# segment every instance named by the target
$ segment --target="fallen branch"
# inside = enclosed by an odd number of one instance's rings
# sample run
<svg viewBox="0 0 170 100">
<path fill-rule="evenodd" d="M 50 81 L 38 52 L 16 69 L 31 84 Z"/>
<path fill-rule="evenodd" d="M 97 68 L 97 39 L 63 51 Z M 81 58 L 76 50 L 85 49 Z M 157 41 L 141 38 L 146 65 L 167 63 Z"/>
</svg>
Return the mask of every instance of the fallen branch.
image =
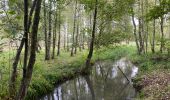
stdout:
<svg viewBox="0 0 170 100">
<path fill-rule="evenodd" d="M 117 66 L 118 68 L 126 79 L 129 81 L 127 82 L 131 82 L 121 69 L 119 66 Z"/>
</svg>

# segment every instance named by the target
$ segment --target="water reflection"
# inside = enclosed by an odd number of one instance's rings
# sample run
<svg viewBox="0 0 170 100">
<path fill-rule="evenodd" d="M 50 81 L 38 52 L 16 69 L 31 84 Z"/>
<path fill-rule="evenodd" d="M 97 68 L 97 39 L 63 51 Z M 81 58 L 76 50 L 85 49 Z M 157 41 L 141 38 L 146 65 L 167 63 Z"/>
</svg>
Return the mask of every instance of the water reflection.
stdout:
<svg viewBox="0 0 170 100">
<path fill-rule="evenodd" d="M 123 72 L 128 78 L 129 80 L 133 77 L 135 77 L 138 71 L 138 68 L 125 58 L 124 58 L 115 62 L 109 61 L 101 62 L 97 62 L 94 66 L 92 72 L 92 74 L 88 76 L 82 76 L 77 78 L 73 80 L 68 81 L 63 84 L 55 89 L 54 90 L 53 92 L 47 95 L 41 99 L 39 100 L 133 100 L 133 99 L 135 96 L 135 90 L 132 86 L 127 80 L 118 68 L 118 65 Z"/>
</svg>

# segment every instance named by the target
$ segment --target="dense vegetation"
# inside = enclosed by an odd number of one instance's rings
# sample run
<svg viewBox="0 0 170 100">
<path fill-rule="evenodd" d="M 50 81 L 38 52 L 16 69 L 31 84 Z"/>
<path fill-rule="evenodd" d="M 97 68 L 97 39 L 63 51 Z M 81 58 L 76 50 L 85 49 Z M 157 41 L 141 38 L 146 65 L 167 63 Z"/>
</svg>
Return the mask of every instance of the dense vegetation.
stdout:
<svg viewBox="0 0 170 100">
<path fill-rule="evenodd" d="M 170 7 L 170 0 L 1 0 L 0 3 L 0 99 L 24 100 L 25 99 L 30 100 L 37 99 L 54 88 L 56 84 L 60 84 L 65 81 L 81 74 L 90 74 L 91 66 L 98 60 L 104 60 L 109 59 L 114 60 L 119 59 L 122 57 L 126 57 L 132 61 L 135 65 L 139 66 L 140 71 L 138 77 L 134 79 L 136 87 L 140 87 L 140 92 L 137 98 L 152 99 L 168 99 L 170 91 L 169 86 L 170 82 L 169 78 L 170 58 L 169 60 L 170 52 Z"/>
</svg>

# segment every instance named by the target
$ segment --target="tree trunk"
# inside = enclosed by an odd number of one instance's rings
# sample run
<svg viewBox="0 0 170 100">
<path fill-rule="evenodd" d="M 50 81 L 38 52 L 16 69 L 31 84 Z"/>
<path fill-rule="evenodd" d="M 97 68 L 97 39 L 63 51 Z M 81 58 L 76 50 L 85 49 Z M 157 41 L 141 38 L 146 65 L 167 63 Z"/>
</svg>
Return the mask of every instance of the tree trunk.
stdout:
<svg viewBox="0 0 170 100">
<path fill-rule="evenodd" d="M 48 43 L 47 39 L 48 41 L 47 34 L 47 23 L 46 19 L 47 21 L 46 13 L 47 15 L 46 8 L 45 0 L 43 0 L 44 10 L 44 29 L 45 43 L 45 60 L 48 60 Z"/>
<path fill-rule="evenodd" d="M 19 48 L 17 50 L 17 54 L 16 54 L 12 67 L 13 65 L 13 71 L 12 72 L 10 81 L 9 86 L 10 97 L 13 98 L 15 94 L 16 90 L 15 84 L 17 75 L 17 68 L 20 56 L 22 49 L 24 45 L 26 35 L 24 30 L 24 35 L 21 41 Z M 31 33 L 29 31 L 31 24 L 32 20 L 31 22 L 32 18 L 32 17 L 37 1 L 38 0 L 34 0 L 33 4 L 30 11 L 28 23 L 27 30 L 27 32 Z"/>
<path fill-rule="evenodd" d="M 145 47 L 146 53 L 148 53 L 148 38 L 149 32 L 148 34 L 149 29 L 149 25 L 148 27 L 149 22 L 144 22 L 146 23 L 146 31 L 145 36 L 146 34 L 145 40 L 146 44 L 145 42 L 146 46 Z M 145 5 L 146 3 L 145 8 L 146 6 L 145 11 L 147 14 L 148 12 L 148 0 L 145 0 Z M 147 20 L 145 17 L 145 21 Z"/>
<path fill-rule="evenodd" d="M 27 93 L 27 90 L 31 80 L 33 69 L 33 67 L 35 63 L 36 56 L 36 52 L 37 36 L 38 28 L 40 16 L 41 4 L 41 0 L 37 0 L 36 8 L 35 11 L 33 24 L 32 28 L 32 32 L 30 33 L 33 33 L 31 39 L 31 49 L 30 56 L 27 68 L 26 75 L 26 76 L 22 78 L 21 86 L 20 87 L 19 92 L 15 100 L 24 100 L 25 97 Z"/>
<path fill-rule="evenodd" d="M 134 35 L 137 48 L 138 54 L 140 54 L 139 44 L 138 39 L 137 33 L 136 30 L 136 25 L 135 21 L 134 12 L 132 12 L 132 19 L 134 30 Z M 133 11 L 133 8 L 132 9 Z"/>
<path fill-rule="evenodd" d="M 60 19 L 61 15 L 60 8 L 59 10 L 59 28 L 58 41 L 58 45 L 57 56 L 61 55 L 60 54 L 60 47 L 61 35 L 61 17 Z"/>
<path fill-rule="evenodd" d="M 50 58 L 51 46 L 51 28 L 52 30 L 51 25 L 52 18 L 51 20 L 52 10 L 51 12 L 52 8 L 52 2 L 53 1 L 49 0 L 49 29 L 48 38 L 48 42 L 47 55 L 47 60 L 51 59 Z"/>
<path fill-rule="evenodd" d="M 67 43 L 67 52 L 69 52 L 69 48 L 70 50 L 69 45 L 69 40 L 68 27 L 68 23 L 66 23 L 66 27 L 67 33 L 66 31 Z"/>
<path fill-rule="evenodd" d="M 96 0 L 95 5 L 94 17 L 93 24 L 92 35 L 90 45 L 90 46 L 89 50 L 90 48 L 89 53 L 86 60 L 86 69 L 87 71 L 90 67 L 90 62 L 93 54 L 93 50 L 95 37 L 95 33 L 97 20 L 97 10 L 98 0 Z"/>
<path fill-rule="evenodd" d="M 76 20 L 77 8 L 77 0 L 76 1 L 74 15 L 74 21 L 73 32 L 72 39 L 73 37 L 72 41 L 71 54 L 71 56 L 73 56 L 74 50 L 75 45 L 74 38 L 76 27 Z"/>
<path fill-rule="evenodd" d="M 164 19 L 162 15 L 161 20 L 161 24 L 160 22 L 161 30 L 161 41 L 160 52 L 162 53 L 163 52 L 164 42 L 164 28 L 163 30 Z"/>
<path fill-rule="evenodd" d="M 57 21 L 57 10 L 54 16 L 55 22 L 54 21 L 53 32 L 53 46 L 52 55 L 52 59 L 56 58 L 55 57 L 55 51 L 56 45 L 55 47 L 56 43 L 56 35 Z"/>
<path fill-rule="evenodd" d="M 153 25 L 153 31 L 152 42 L 151 45 L 152 43 L 151 48 L 152 53 L 155 53 L 155 28 L 156 30 L 155 25 L 155 20 L 154 18 Z"/>
<path fill-rule="evenodd" d="M 79 17 L 77 17 L 77 28 L 76 26 L 77 30 L 76 35 L 75 48 L 74 54 L 77 54 L 78 41 L 79 33 Z M 78 16 L 79 16 L 79 15 L 78 14 Z"/>
<path fill-rule="evenodd" d="M 28 19 L 28 0 L 24 0 L 24 30 L 25 38 L 24 36 L 25 40 L 24 39 L 25 43 L 25 47 L 24 56 L 23 71 L 23 79 L 27 78 L 26 77 L 26 71 L 28 56 L 28 28 L 27 30 L 28 26 L 27 27 Z M 21 85 L 23 81 L 22 79 L 21 83 Z"/>
<path fill-rule="evenodd" d="M 139 47 L 140 53 L 140 54 L 143 53 L 143 46 L 145 45 L 143 45 L 142 32 L 141 33 L 142 25 L 140 17 L 139 19 L 139 41 L 140 47 L 139 45 L 140 49 Z"/>
</svg>

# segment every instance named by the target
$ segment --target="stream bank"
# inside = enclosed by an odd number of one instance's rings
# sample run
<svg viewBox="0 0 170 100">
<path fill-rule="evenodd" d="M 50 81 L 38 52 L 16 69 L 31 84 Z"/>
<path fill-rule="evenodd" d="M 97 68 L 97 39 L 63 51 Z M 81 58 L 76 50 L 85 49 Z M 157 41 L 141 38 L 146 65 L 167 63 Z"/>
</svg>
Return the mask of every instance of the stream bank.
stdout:
<svg viewBox="0 0 170 100">
<path fill-rule="evenodd" d="M 165 54 L 158 54 L 160 53 L 152 54 L 150 53 L 146 55 L 131 55 L 131 57 L 130 58 L 133 63 L 139 67 L 139 72 L 138 76 L 134 79 L 133 80 L 134 86 L 139 92 L 139 93 L 137 97 L 138 99 L 147 100 L 170 100 L 170 58 Z"/>
<path fill-rule="evenodd" d="M 138 68 L 132 64 L 129 60 L 125 58 L 121 58 L 120 60 L 112 61 L 113 60 L 97 61 L 92 68 L 91 72 L 89 75 L 85 75 L 79 76 L 78 77 L 71 80 L 69 80 L 60 85 L 57 85 L 55 89 L 51 93 L 47 94 L 43 97 L 38 100 L 114 100 L 131 100 L 135 98 L 137 93 L 135 89 L 131 83 L 131 79 L 135 77 L 136 76 L 138 72 Z"/>
<path fill-rule="evenodd" d="M 35 69 L 33 73 L 33 77 L 29 88 L 28 91 L 28 93 L 26 97 L 26 100 L 37 100 L 37 98 L 42 96 L 43 95 L 48 93 L 54 89 L 56 85 L 58 85 L 64 82 L 69 79 L 76 77 L 82 73 L 82 67 L 84 64 L 87 54 L 87 52 L 82 53 L 80 52 L 76 55 L 78 56 L 70 57 L 68 52 L 68 54 L 63 54 L 58 58 L 57 59 L 46 62 L 44 62 L 44 59 L 39 59 L 44 57 L 38 57 L 38 61 L 37 61 L 35 65 Z M 91 62 L 93 65 L 96 61 L 101 60 L 105 60 L 109 59 L 113 61 L 114 61 L 121 58 L 131 54 L 134 53 L 135 53 L 135 47 L 124 45 L 126 46 L 119 46 L 107 48 L 101 48 L 99 52 L 97 51 L 94 52 L 94 55 Z M 99 53 L 100 52 L 102 53 Z"/>
</svg>

